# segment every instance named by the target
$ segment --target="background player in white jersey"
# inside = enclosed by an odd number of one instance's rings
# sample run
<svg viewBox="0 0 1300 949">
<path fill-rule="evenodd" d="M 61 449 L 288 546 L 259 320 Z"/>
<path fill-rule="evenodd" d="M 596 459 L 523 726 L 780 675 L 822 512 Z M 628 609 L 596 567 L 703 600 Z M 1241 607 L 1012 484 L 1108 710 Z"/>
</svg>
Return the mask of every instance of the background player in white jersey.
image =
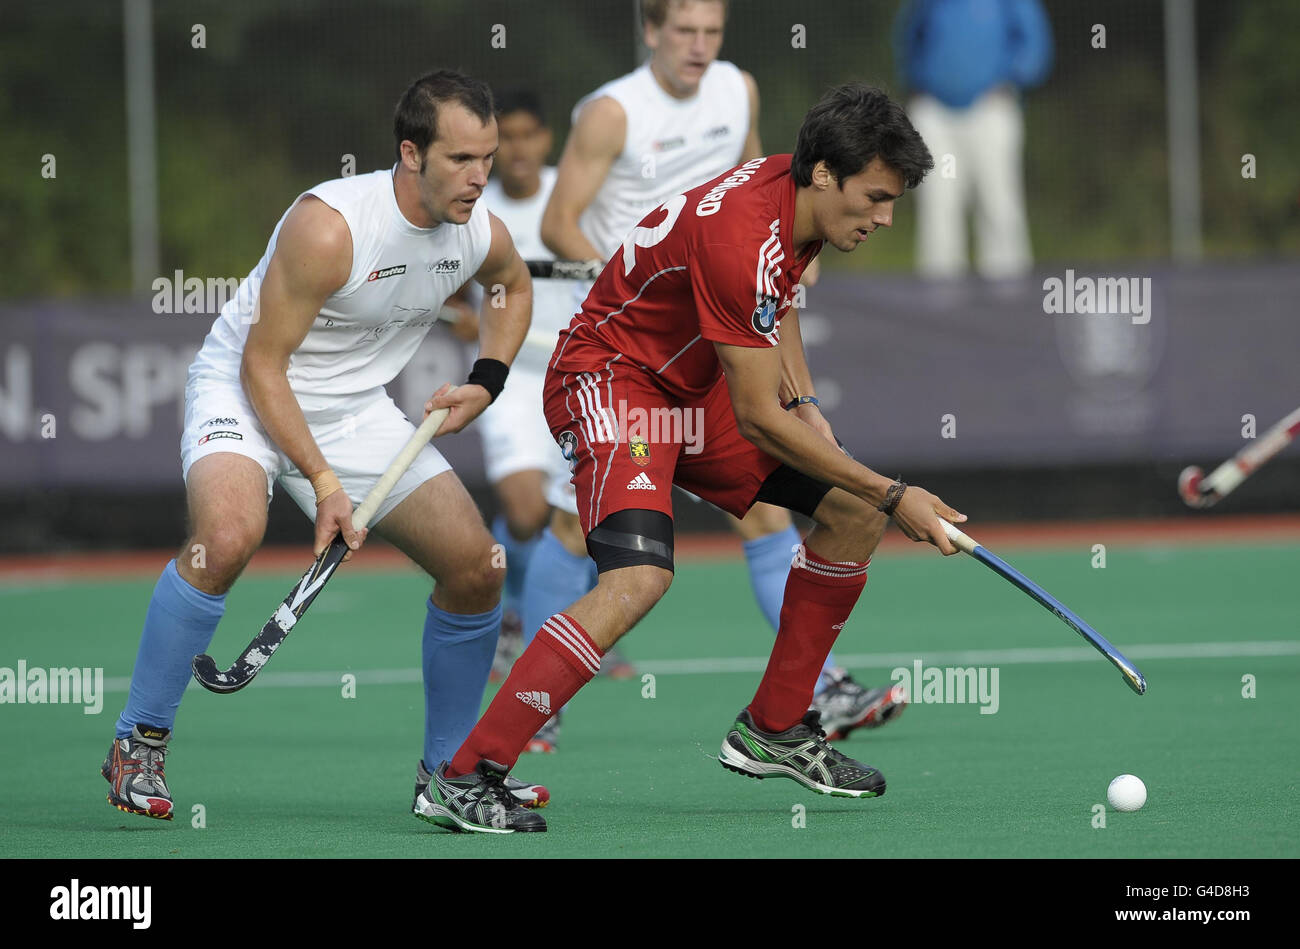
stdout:
<svg viewBox="0 0 1300 949">
<path fill-rule="evenodd" d="M 755 79 L 729 62 L 718 60 L 727 12 L 727 0 L 643 0 L 642 9 L 645 42 L 652 54 L 644 66 L 595 90 L 575 106 L 573 127 L 560 163 L 557 181 L 542 223 L 542 237 L 560 258 L 607 260 L 640 218 L 665 200 L 763 153 L 758 130 L 759 95 Z M 586 545 L 575 509 L 558 509 L 541 544 L 547 548 L 525 580 L 526 613 L 545 618 L 587 592 Z M 730 519 L 742 538 L 756 600 L 774 631 L 777 627 L 791 556 L 801 541 L 787 510 L 757 503 L 742 520 Z M 840 738 L 858 727 L 882 724 L 902 709 L 902 693 L 893 688 L 866 689 L 837 668 L 831 655 L 817 686 L 815 702 L 828 733 Z M 547 723 L 533 745 L 553 745 L 559 716 Z M 791 319 L 787 333 L 798 336 L 797 322 Z M 525 637 L 537 628 L 524 621 Z"/>
<path fill-rule="evenodd" d="M 460 431 L 496 398 L 529 325 L 532 283 L 507 230 L 479 200 L 498 144 L 491 93 L 486 84 L 455 72 L 438 70 L 416 80 L 400 99 L 393 119 L 398 161 L 393 169 L 322 183 L 298 198 L 280 220 L 259 263 L 217 319 L 190 371 L 181 449 L 191 528 L 179 555 L 164 568 L 148 608 L 127 703 L 102 770 L 111 787 L 108 800 L 123 811 L 171 820 L 173 803 L 164 778 L 164 758 L 193 657 L 207 648 L 224 610 L 225 595 L 262 541 L 272 487 L 276 480 L 315 522 L 314 550 L 320 553 L 340 531 L 354 553 L 367 536 L 352 529 L 351 512 L 415 429 L 383 390 L 418 347 L 447 297 L 468 278 L 505 287 L 505 306 L 483 310 L 479 360 L 465 385 L 439 388 L 425 409 L 451 407 L 439 434 Z M 426 704 L 424 759 L 437 765 L 463 739 L 478 714 L 500 620 L 501 571 L 493 566 L 492 540 L 467 492 L 439 451 L 428 444 L 377 511 L 374 528 L 435 579 L 424 628 L 423 657 Z M 545 790 L 517 783 L 512 789 L 521 800 L 545 804 Z M 421 761 L 416 794 L 429 778 Z"/>
<path fill-rule="evenodd" d="M 502 509 L 492 525 L 493 535 L 506 549 L 508 566 L 503 601 L 505 617 L 494 663 L 494 676 L 504 677 L 522 646 L 520 632 L 537 617 L 510 613 L 521 609 L 524 577 L 539 535 L 551 517 L 548 487 L 553 484 L 568 492 L 569 465 L 558 451 L 541 410 L 541 394 L 545 371 L 559 333 L 571 320 L 579 285 L 576 281 L 545 279 L 533 283 L 532 335 L 550 337 L 552 345 L 524 344 L 511 367 L 511 375 L 499 399 L 485 411 L 478 424 L 484 452 L 486 472 Z M 540 99 L 528 90 L 504 90 L 495 95 L 500 146 L 491 177 L 483 192 L 483 202 L 506 226 L 524 260 L 555 259 L 540 237 L 540 221 L 555 182 L 556 169 L 544 164 L 554 141 Z M 632 668 L 616 653 L 607 656 L 602 671 L 621 678 L 632 674 Z M 465 330 L 464 320 L 458 322 L 457 335 Z M 594 564 L 589 564 L 593 584 L 595 579 Z"/>
</svg>

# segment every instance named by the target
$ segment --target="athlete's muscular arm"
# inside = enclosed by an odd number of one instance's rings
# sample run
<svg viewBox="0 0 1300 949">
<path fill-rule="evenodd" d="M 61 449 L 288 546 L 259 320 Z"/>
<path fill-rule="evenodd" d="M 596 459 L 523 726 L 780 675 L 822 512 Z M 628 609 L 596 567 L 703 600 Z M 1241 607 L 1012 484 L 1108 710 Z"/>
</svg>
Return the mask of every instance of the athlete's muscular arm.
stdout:
<svg viewBox="0 0 1300 949">
<path fill-rule="evenodd" d="M 602 96 L 584 106 L 570 134 L 558 166 L 556 182 L 541 221 L 541 238 L 548 248 L 560 258 L 574 260 L 605 259 L 606 255 L 592 245 L 582 233 L 578 225 L 579 217 L 592 202 L 605 181 L 614 162 L 623 149 L 627 130 L 627 117 L 622 106 L 613 98 Z"/>
<path fill-rule="evenodd" d="M 854 461 L 810 427 L 783 410 L 774 397 L 782 382 L 783 360 L 778 348 L 753 348 L 714 342 L 714 346 L 725 371 L 728 389 L 741 435 L 762 450 L 803 473 L 848 491 L 875 507 L 883 501 L 891 480 Z M 957 552 L 944 533 L 937 517 L 960 521 L 966 518 L 935 496 L 916 486 L 909 486 L 892 517 L 910 539 L 928 541 L 946 555 Z"/>
<path fill-rule="evenodd" d="M 797 309 L 791 307 L 782 318 L 780 326 L 780 342 L 777 348 L 780 354 L 781 366 L 780 401 L 783 406 L 799 396 L 816 396 L 802 341 Z M 798 406 L 790 411 L 819 432 L 829 441 L 839 447 L 830 425 L 822 415 L 818 406 L 809 403 Z"/>
<path fill-rule="evenodd" d="M 759 94 L 756 81 L 752 75 L 747 72 L 742 71 L 749 99 L 750 124 L 742 153 L 740 159 L 742 163 L 763 155 L 759 131 Z"/>
<path fill-rule="evenodd" d="M 489 214 L 492 235 L 489 250 L 474 279 L 484 287 L 484 297 L 479 320 L 479 358 L 498 360 L 508 366 L 512 363 L 529 329 L 532 309 L 532 284 L 526 265 L 520 256 L 506 227 L 495 215 Z M 464 384 L 452 391 L 449 384 L 439 389 L 425 405 L 425 415 L 438 408 L 450 407 L 451 411 L 436 435 L 458 432 L 485 410 L 491 401 L 491 396 L 483 386 Z"/>
<path fill-rule="evenodd" d="M 308 479 L 328 470 L 328 466 L 309 429 L 304 416 L 286 378 L 290 357 L 302 342 L 327 298 L 345 284 L 352 269 L 353 248 L 350 231 L 341 214 L 310 194 L 293 207 L 283 224 L 259 294 L 257 319 L 250 327 L 240 367 L 241 383 L 263 427 L 276 445 Z M 352 550 L 359 548 L 367 533 L 352 531 L 352 504 L 344 491 L 336 490 L 318 502 L 314 547 L 318 555 L 340 530 Z"/>
</svg>

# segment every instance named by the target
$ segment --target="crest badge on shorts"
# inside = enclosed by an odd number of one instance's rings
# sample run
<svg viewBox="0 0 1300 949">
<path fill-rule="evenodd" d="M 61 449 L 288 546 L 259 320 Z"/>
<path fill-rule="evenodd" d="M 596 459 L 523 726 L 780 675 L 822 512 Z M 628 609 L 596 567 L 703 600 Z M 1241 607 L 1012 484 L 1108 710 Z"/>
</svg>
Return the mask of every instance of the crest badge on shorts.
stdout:
<svg viewBox="0 0 1300 949">
<path fill-rule="evenodd" d="M 763 335 L 770 335 L 775 329 L 778 298 L 764 293 L 752 314 L 752 324 L 755 330 Z"/>
<path fill-rule="evenodd" d="M 629 440 L 629 451 L 632 462 L 640 467 L 646 467 L 650 461 L 650 450 L 649 445 L 645 438 L 640 436 L 631 436 Z"/>
</svg>

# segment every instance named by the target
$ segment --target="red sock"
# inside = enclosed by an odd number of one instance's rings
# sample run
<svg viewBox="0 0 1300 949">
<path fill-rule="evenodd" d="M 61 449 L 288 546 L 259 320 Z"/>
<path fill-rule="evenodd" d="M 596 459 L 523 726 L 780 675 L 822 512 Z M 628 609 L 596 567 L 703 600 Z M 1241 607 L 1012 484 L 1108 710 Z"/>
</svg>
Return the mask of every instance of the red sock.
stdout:
<svg viewBox="0 0 1300 949">
<path fill-rule="evenodd" d="M 447 772 L 450 778 L 472 772 L 480 759 L 487 759 L 511 768 L 537 730 L 567 703 L 598 671 L 603 654 L 580 625 L 567 614 L 557 612 L 545 622 L 531 643 L 518 658 L 508 676 L 486 711 L 453 757 Z"/>
<path fill-rule="evenodd" d="M 763 678 L 749 709 L 756 726 L 767 732 L 781 732 L 798 723 L 810 707 L 817 681 L 826 658 L 865 585 L 868 562 L 831 562 L 823 560 L 804 547 L 788 575 L 776 641 Z"/>
</svg>

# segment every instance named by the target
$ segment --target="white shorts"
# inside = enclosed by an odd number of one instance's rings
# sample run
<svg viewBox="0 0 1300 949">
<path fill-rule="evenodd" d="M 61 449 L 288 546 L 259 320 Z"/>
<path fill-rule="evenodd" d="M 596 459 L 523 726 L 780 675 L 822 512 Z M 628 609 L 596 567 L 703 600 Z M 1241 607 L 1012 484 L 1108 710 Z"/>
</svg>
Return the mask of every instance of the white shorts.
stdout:
<svg viewBox="0 0 1300 949">
<path fill-rule="evenodd" d="M 548 503 L 576 514 L 576 499 L 571 483 L 571 468 L 549 430 L 542 409 L 543 372 L 513 369 L 500 396 L 476 421 L 483 447 L 487 477 L 494 484 L 515 473 L 527 470 L 541 470 L 547 478 L 546 499 Z"/>
<path fill-rule="evenodd" d="M 185 424 L 181 439 L 182 474 L 185 479 L 196 460 L 218 452 L 235 453 L 255 460 L 266 472 L 268 501 L 277 480 L 309 518 L 315 520 L 315 493 L 309 481 L 278 448 L 263 429 L 239 382 L 191 373 L 186 391 Z M 354 505 L 360 503 L 416 429 L 381 387 L 359 395 L 343 397 L 326 413 L 314 413 L 306 416 L 311 434 Z M 371 523 L 379 521 L 424 482 L 450 469 L 450 465 L 436 448 L 427 444 L 381 505 Z"/>
</svg>

